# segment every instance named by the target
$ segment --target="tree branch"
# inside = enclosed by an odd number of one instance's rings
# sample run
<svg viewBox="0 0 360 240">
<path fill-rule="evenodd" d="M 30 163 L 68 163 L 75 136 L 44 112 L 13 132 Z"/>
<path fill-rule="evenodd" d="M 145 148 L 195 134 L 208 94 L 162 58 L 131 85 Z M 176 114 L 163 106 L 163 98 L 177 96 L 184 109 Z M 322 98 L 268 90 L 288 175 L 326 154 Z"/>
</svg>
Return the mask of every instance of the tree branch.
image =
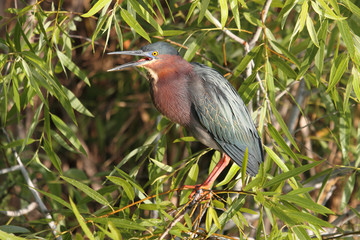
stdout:
<svg viewBox="0 0 360 240">
<path fill-rule="evenodd" d="M 39 193 L 34 189 L 36 189 L 35 185 L 31 180 L 27 171 L 20 158 L 18 154 L 13 147 L 11 150 L 13 154 L 24 177 L 30 191 L 33 195 L 38 205 L 39 205 L 40 211 L 44 214 L 45 218 L 50 220 L 48 224 L 52 230 L 54 236 L 58 236 L 56 235 L 58 234 L 56 229 L 57 227 L 44 203 L 43 202 L 40 197 Z M 5 128 L 1 128 L 6 137 L 8 143 L 10 143 L 10 139 L 8 134 Z M 59 240 L 62 240 L 62 236 L 59 236 L 55 239 Z"/>
</svg>

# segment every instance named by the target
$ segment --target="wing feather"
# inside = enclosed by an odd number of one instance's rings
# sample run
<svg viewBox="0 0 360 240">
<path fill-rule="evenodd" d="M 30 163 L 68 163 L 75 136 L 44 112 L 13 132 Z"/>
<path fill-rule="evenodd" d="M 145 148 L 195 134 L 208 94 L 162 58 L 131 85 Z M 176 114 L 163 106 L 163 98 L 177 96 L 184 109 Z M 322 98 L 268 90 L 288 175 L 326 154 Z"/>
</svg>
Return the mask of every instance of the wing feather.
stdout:
<svg viewBox="0 0 360 240">
<path fill-rule="evenodd" d="M 255 175 L 258 171 L 259 165 L 263 160 L 263 153 L 262 144 L 256 128 L 245 105 L 237 92 L 229 82 L 219 73 L 214 69 L 198 63 L 191 63 L 196 74 L 200 81 L 190 81 L 190 87 L 192 88 L 191 95 L 193 107 L 201 124 L 210 134 L 217 143 L 220 148 L 241 167 L 246 148 L 248 148 L 248 155 L 247 174 Z"/>
</svg>

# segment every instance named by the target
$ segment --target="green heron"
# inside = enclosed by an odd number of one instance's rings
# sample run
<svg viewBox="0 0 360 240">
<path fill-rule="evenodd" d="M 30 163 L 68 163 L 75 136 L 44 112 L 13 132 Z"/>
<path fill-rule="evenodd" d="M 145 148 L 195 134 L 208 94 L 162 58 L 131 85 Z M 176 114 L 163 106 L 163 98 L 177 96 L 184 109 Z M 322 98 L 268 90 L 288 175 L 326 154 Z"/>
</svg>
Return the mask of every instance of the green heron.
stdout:
<svg viewBox="0 0 360 240">
<path fill-rule="evenodd" d="M 258 173 L 259 165 L 263 162 L 264 158 L 261 139 L 245 105 L 235 89 L 222 75 L 215 70 L 200 63 L 188 62 L 181 57 L 175 48 L 165 42 L 157 42 L 145 46 L 136 51 L 119 51 L 108 54 L 116 54 L 142 56 L 143 58 L 135 62 L 127 63 L 111 69 L 108 71 L 115 71 L 131 67 L 143 67 L 147 70 L 150 86 L 151 97 L 156 108 L 169 119 L 185 127 L 194 137 L 207 146 L 222 152 L 222 157 L 209 176 L 203 184 L 191 187 L 197 189 L 210 189 L 215 180 L 232 159 L 241 167 L 246 149 L 248 149 L 248 156 L 246 173 L 254 177 Z"/>
</svg>

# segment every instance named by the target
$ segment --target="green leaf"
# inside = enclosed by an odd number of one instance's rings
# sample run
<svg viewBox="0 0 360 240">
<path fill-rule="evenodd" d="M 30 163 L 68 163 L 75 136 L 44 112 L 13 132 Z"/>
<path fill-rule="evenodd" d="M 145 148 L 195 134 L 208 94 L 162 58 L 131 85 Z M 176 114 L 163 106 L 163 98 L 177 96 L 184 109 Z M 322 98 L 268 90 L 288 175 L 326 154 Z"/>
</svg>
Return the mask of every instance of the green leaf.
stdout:
<svg viewBox="0 0 360 240">
<path fill-rule="evenodd" d="M 243 91 L 242 98 L 246 106 L 252 99 L 253 99 L 259 87 L 259 82 L 255 82 L 251 84 L 248 89 L 244 92 Z M 255 71 L 254 73 L 256 73 Z"/>
<path fill-rule="evenodd" d="M 346 111 L 340 114 L 339 123 L 339 132 L 340 144 L 342 155 L 343 160 L 344 164 L 348 164 L 349 158 L 348 160 L 348 155 L 350 143 L 351 130 L 352 120 L 351 113 L 350 115 L 349 111 Z"/>
<path fill-rule="evenodd" d="M 298 163 L 300 164 L 300 162 L 296 155 L 290 148 L 286 143 L 284 139 L 270 123 L 268 123 L 268 128 L 270 133 L 273 138 L 284 151 Z"/>
<path fill-rule="evenodd" d="M 195 142 L 197 141 L 194 137 L 190 136 L 186 137 L 184 137 L 178 138 L 173 141 L 173 143 L 184 142 Z"/>
<path fill-rule="evenodd" d="M 41 103 L 39 107 L 37 109 L 34 115 L 32 122 L 28 131 L 25 138 L 21 148 L 19 152 L 20 153 L 24 150 L 26 145 L 27 145 L 31 136 L 32 136 L 39 121 L 39 117 L 44 105 L 44 103 Z"/>
<path fill-rule="evenodd" d="M 243 205 L 245 201 L 244 201 L 246 196 L 245 195 L 241 195 L 233 202 L 232 203 L 228 209 L 219 216 L 218 220 L 221 227 L 220 229 L 222 229 L 225 225 L 240 209 Z M 207 236 L 210 236 L 218 230 L 217 224 L 214 225 L 213 224 Z"/>
<path fill-rule="evenodd" d="M 198 24 L 200 24 L 203 18 L 204 17 L 209 4 L 210 0 L 202 0 L 199 6 L 200 6 L 200 11 L 198 19 Z"/>
<path fill-rule="evenodd" d="M 72 130 L 68 127 L 68 125 L 63 122 L 60 118 L 53 114 L 51 114 L 51 116 L 52 120 L 56 127 L 66 138 L 66 139 L 70 141 L 73 146 L 85 155 L 87 155 L 87 154 L 80 141 L 76 136 Z"/>
<path fill-rule="evenodd" d="M 157 8 L 159 11 L 164 21 L 166 20 L 166 19 L 163 7 L 162 6 L 160 0 L 154 0 L 153 2 L 156 4 Z M 171 14 L 171 9 L 169 9 L 169 10 Z"/>
<path fill-rule="evenodd" d="M 116 170 L 121 177 L 125 178 L 125 180 L 138 190 L 143 193 L 145 193 L 145 192 L 141 186 L 133 179 L 126 173 L 120 169 L 119 169 L 115 167 Z"/>
<path fill-rule="evenodd" d="M 95 238 L 86 224 L 85 220 L 84 219 L 81 215 L 79 211 L 76 206 L 76 204 L 71 200 L 73 199 L 69 198 L 72 209 L 75 216 L 80 226 L 84 232 L 87 237 L 91 240 L 95 240 Z"/>
<path fill-rule="evenodd" d="M 70 90 L 63 86 L 63 89 L 69 100 L 72 107 L 80 113 L 90 117 L 94 117 L 94 116 L 80 101 Z"/>
<path fill-rule="evenodd" d="M 337 21 L 337 24 L 343 40 L 347 48 L 347 51 L 350 55 L 352 60 L 358 64 L 360 64 L 357 60 L 356 56 L 355 55 L 356 52 L 354 42 L 352 36 L 352 34 L 347 21 L 343 20 L 344 21 Z"/>
<path fill-rule="evenodd" d="M 320 161 L 305 165 L 295 168 L 291 170 L 289 170 L 276 176 L 264 184 L 264 188 L 270 187 L 271 186 L 276 185 L 283 181 L 294 177 L 306 171 L 307 171 L 323 162 L 324 161 Z M 267 153 L 273 157 L 273 155 L 271 149 L 265 146 Z"/>
<path fill-rule="evenodd" d="M 218 229 L 221 229 L 221 227 L 218 216 L 214 208 L 213 207 L 209 207 L 208 211 L 210 211 L 210 215 L 211 217 Z"/>
<path fill-rule="evenodd" d="M 247 166 L 248 158 L 248 148 L 246 148 L 243 159 L 243 162 L 241 168 L 242 168 L 241 171 L 241 177 L 243 186 L 246 185 L 246 181 L 245 183 L 246 177 L 245 179 L 246 175 Z"/>
<path fill-rule="evenodd" d="M 282 170 L 282 171 L 286 172 L 290 170 L 288 168 L 285 164 L 275 152 L 271 149 L 266 146 L 264 146 L 265 148 L 265 150 L 269 155 Z"/>
<path fill-rule="evenodd" d="M 275 46 L 281 50 L 281 52 L 295 64 L 297 68 L 300 68 L 301 63 L 300 62 L 298 58 L 299 57 L 297 57 L 287 49 L 279 43 L 275 41 L 271 41 Z"/>
<path fill-rule="evenodd" d="M 26 233 L 28 234 L 32 232 L 26 228 L 13 225 L 1 225 L 0 227 L 0 231 L 4 231 L 8 233 L 12 233 L 19 234 Z M 2 239 L 1 237 L 0 239 Z"/>
<path fill-rule="evenodd" d="M 232 11 L 234 19 L 235 22 L 238 29 L 239 30 L 241 29 L 240 18 L 240 16 L 238 4 L 238 0 L 230 0 L 230 7 Z"/>
<path fill-rule="evenodd" d="M 340 54 L 335 60 L 331 67 L 329 83 L 328 87 L 326 91 L 328 92 L 334 88 L 335 86 L 340 80 L 343 75 L 347 69 L 349 60 L 348 55 L 344 53 L 345 54 Z"/>
<path fill-rule="evenodd" d="M 353 79 L 352 83 L 353 89 L 358 100 L 359 102 L 360 100 L 360 73 L 358 69 L 354 66 L 352 69 L 352 75 Z"/>
<path fill-rule="evenodd" d="M 121 51 L 122 49 L 123 51 L 123 37 L 119 23 L 119 19 L 118 21 L 117 16 L 114 12 L 114 21 L 115 29 L 118 39 Z"/>
<path fill-rule="evenodd" d="M 294 79 L 296 79 L 297 75 L 297 74 L 287 63 L 284 59 L 279 57 L 273 56 L 270 59 L 273 64 L 279 68 L 279 69 L 285 73 L 287 77 Z"/>
<path fill-rule="evenodd" d="M 335 214 L 332 211 L 324 206 L 321 205 L 314 202 L 313 201 L 312 199 L 299 196 L 300 195 L 289 194 L 285 195 L 281 195 L 277 197 L 281 200 L 284 200 L 295 204 L 305 209 L 313 211 L 313 212 L 325 215 L 326 214 Z"/>
<path fill-rule="evenodd" d="M 344 3 L 347 8 L 359 18 L 360 18 L 360 8 L 352 2 L 349 0 L 344 0 L 340 2 Z"/>
<path fill-rule="evenodd" d="M 77 188 L 82 191 L 91 198 L 100 204 L 110 206 L 109 202 L 106 199 L 106 198 L 96 191 L 84 184 L 74 179 L 73 179 L 63 176 L 60 177 Z"/>
<path fill-rule="evenodd" d="M 306 19 L 306 23 L 307 29 L 311 39 L 315 46 L 319 47 L 319 43 L 315 29 L 313 22 L 313 21 L 309 15 L 307 15 Z"/>
<path fill-rule="evenodd" d="M 188 61 L 191 61 L 195 55 L 197 50 L 200 49 L 202 41 L 206 34 L 204 33 L 202 34 L 196 38 L 195 39 L 190 45 L 185 54 L 183 58 Z"/>
<path fill-rule="evenodd" d="M 271 65 L 268 59 L 267 60 L 265 64 L 266 79 L 266 83 L 267 89 L 269 93 L 269 99 L 274 105 L 275 103 L 275 88 L 273 76 L 273 73 Z"/>
<path fill-rule="evenodd" d="M 295 25 L 294 30 L 291 36 L 290 43 L 291 43 L 294 41 L 295 37 L 298 33 L 302 32 L 302 31 L 304 27 L 306 22 L 306 18 L 308 14 L 308 1 L 304 1 L 302 5 L 302 7 L 298 18 Z"/>
<path fill-rule="evenodd" d="M 20 114 L 21 108 L 20 98 L 19 89 L 19 85 L 18 87 L 19 83 L 18 77 L 15 73 L 14 76 L 14 77 L 12 81 L 13 83 L 12 90 L 13 88 L 13 100 L 14 102 L 18 113 Z"/>
<path fill-rule="evenodd" d="M 301 32 L 303 29 L 305 25 L 307 16 L 308 16 L 308 1 L 304 1 L 302 5 L 301 11 L 299 16 L 298 21 L 296 24 L 296 25 L 299 24 L 299 27 L 298 32 Z M 296 26 L 295 27 L 296 29 Z"/>
<path fill-rule="evenodd" d="M 320 15 L 322 15 L 323 11 L 319 11 L 317 5 L 317 3 L 319 3 L 321 7 L 325 10 L 325 17 L 327 17 L 334 20 L 342 20 L 346 19 L 345 17 L 341 17 L 335 14 L 326 3 L 322 0 L 317 0 L 316 3 L 313 1 L 311 1 L 313 9 Z"/>
<path fill-rule="evenodd" d="M 198 179 L 199 169 L 199 167 L 197 163 L 196 163 L 192 165 L 185 180 L 184 184 L 187 185 L 193 185 L 195 184 L 197 179 Z"/>
<path fill-rule="evenodd" d="M 156 165 L 163 170 L 167 172 L 169 172 L 169 173 L 174 171 L 173 167 L 170 166 L 163 163 L 152 158 L 149 159 Z"/>
<path fill-rule="evenodd" d="M 35 190 L 41 193 L 46 196 L 52 200 L 56 201 L 57 202 L 70 209 L 72 209 L 71 205 L 67 202 L 62 199 L 62 198 L 51 193 L 46 192 L 39 189 L 37 189 Z"/>
<path fill-rule="evenodd" d="M 334 227 L 334 226 L 326 221 L 322 220 L 319 218 L 312 215 L 308 213 L 297 211 L 285 211 L 288 217 L 293 218 L 291 219 L 296 219 L 297 222 L 302 223 L 306 222 L 310 224 L 314 224 L 314 225 L 327 227 L 331 228 Z"/>
<path fill-rule="evenodd" d="M 286 1 L 281 9 L 280 13 L 278 15 L 278 19 L 281 19 L 281 29 L 283 29 L 286 22 L 288 16 L 291 11 L 295 6 L 297 2 L 298 1 L 292 0 L 286 0 Z"/>
<path fill-rule="evenodd" d="M 212 222 L 212 218 L 210 210 L 211 207 L 212 209 L 211 205 L 207 210 L 207 212 L 205 222 L 205 228 L 207 232 L 209 232 Z"/>
<path fill-rule="evenodd" d="M 296 226 L 289 228 L 293 231 L 289 231 L 288 235 L 292 237 L 291 238 L 295 236 L 297 237 L 297 239 L 307 240 L 311 240 L 311 239 L 308 233 L 305 228 L 306 225 L 301 225 L 303 226 Z M 319 239 L 321 239 L 320 237 Z"/>
<path fill-rule="evenodd" d="M 123 9 L 121 9 L 121 16 L 126 23 L 132 28 L 134 29 L 136 33 L 137 33 L 144 38 L 149 42 L 151 42 L 151 40 L 149 36 L 146 32 L 136 20 L 127 10 Z"/>
<path fill-rule="evenodd" d="M 321 78 L 324 64 L 325 49 L 326 41 L 328 26 L 328 21 L 326 20 L 321 23 L 321 26 L 318 33 L 319 45 L 320 48 L 315 57 L 315 68 L 316 78 L 319 79 Z"/>
<path fill-rule="evenodd" d="M 186 33 L 186 31 L 180 30 L 163 30 L 163 36 L 177 36 L 182 35 Z"/>
<path fill-rule="evenodd" d="M 125 180 L 119 177 L 109 176 L 107 176 L 107 180 L 108 178 L 109 180 L 117 185 L 121 186 L 124 190 L 126 194 L 129 198 L 129 199 L 133 201 L 135 197 L 135 194 L 133 189 L 131 185 Z"/>
<path fill-rule="evenodd" d="M 217 187 L 222 186 L 230 182 L 233 177 L 237 174 L 240 168 L 240 166 L 234 162 L 228 172 L 224 179 L 225 180 L 223 180 L 214 187 Z"/>
<path fill-rule="evenodd" d="M 298 222 L 297 218 L 291 217 L 289 216 L 288 211 L 287 211 L 279 206 L 276 205 L 271 207 L 271 213 L 278 217 L 281 220 L 285 223 L 287 224 L 285 225 L 290 225 L 290 226 L 294 225 Z"/>
<path fill-rule="evenodd" d="M 78 66 L 77 67 L 73 61 L 60 51 L 58 50 L 56 50 L 58 56 L 61 63 L 62 64 L 67 68 L 73 73 L 86 83 L 88 86 L 92 86 L 91 85 L 88 78 L 87 78 L 86 74 L 82 72 Z"/>
<path fill-rule="evenodd" d="M 221 13 L 221 24 L 222 28 L 224 28 L 226 24 L 228 17 L 228 7 L 227 0 L 219 0 Z"/>
<path fill-rule="evenodd" d="M 190 7 L 186 18 L 185 23 L 187 23 L 191 16 L 192 16 L 193 12 L 198 4 L 199 0 L 195 0 L 191 5 Z"/>
<path fill-rule="evenodd" d="M 286 124 L 282 118 L 282 117 L 275 107 L 270 100 L 271 111 L 272 109 L 273 113 L 277 120 L 281 128 L 286 136 L 292 144 L 296 149 L 296 150 L 300 152 L 300 151 L 296 143 L 288 129 L 288 126 L 287 128 Z"/>
<path fill-rule="evenodd" d="M 139 224 L 138 222 L 131 221 L 126 219 L 116 218 L 111 218 L 107 217 L 109 218 L 86 218 L 90 221 L 91 221 L 102 224 L 106 224 L 110 221 L 117 227 L 123 229 L 129 229 L 143 231 L 147 231 L 147 229 Z"/>
<path fill-rule="evenodd" d="M 235 78 L 239 76 L 246 68 L 252 59 L 254 59 L 259 51 L 262 47 L 263 46 L 257 46 L 253 48 L 248 54 L 243 57 L 239 64 L 235 67 L 233 75 Z"/>
<path fill-rule="evenodd" d="M 94 6 L 86 13 L 81 15 L 81 17 L 87 18 L 88 17 L 92 16 L 101 10 L 105 5 L 109 4 L 112 0 L 98 0 Z"/>
<path fill-rule="evenodd" d="M 1 230 L 0 231 L 0 239 L 13 240 L 25 240 L 29 238 L 26 238 L 18 237 L 12 234 L 7 233 Z"/>
<path fill-rule="evenodd" d="M 52 163 L 58 171 L 62 174 L 61 163 L 61 161 L 57 155 L 53 150 L 52 147 L 49 142 L 45 138 L 44 142 L 44 146 L 43 147 L 47 155 Z"/>
<path fill-rule="evenodd" d="M 163 35 L 163 31 L 161 27 L 157 22 L 150 14 L 150 13 L 143 8 L 141 4 L 134 0 L 129 0 L 129 2 L 134 10 L 135 10 L 138 15 L 139 15 L 151 25 L 153 26 L 160 35 Z"/>
</svg>

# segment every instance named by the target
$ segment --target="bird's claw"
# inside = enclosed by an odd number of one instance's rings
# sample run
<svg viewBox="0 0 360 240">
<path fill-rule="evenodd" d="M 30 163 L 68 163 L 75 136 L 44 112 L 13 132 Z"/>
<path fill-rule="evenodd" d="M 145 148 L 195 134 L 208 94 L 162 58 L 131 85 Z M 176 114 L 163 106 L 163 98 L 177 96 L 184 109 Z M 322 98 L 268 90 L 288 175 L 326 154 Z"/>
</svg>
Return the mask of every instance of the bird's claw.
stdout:
<svg viewBox="0 0 360 240">
<path fill-rule="evenodd" d="M 195 188 L 194 189 L 193 192 L 189 195 L 189 199 L 192 201 L 192 205 L 193 204 L 200 200 L 206 200 L 210 199 L 212 194 L 211 195 L 211 190 L 208 186 L 200 185 L 196 185 L 191 187 Z"/>
</svg>

